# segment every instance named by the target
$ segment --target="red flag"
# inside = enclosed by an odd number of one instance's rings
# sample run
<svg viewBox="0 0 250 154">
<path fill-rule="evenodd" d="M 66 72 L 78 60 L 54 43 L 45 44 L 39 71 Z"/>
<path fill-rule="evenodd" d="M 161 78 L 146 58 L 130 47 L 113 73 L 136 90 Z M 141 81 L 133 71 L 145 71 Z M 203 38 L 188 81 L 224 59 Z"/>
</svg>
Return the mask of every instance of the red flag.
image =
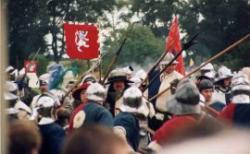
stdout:
<svg viewBox="0 0 250 154">
<path fill-rule="evenodd" d="M 171 25 L 170 28 L 167 40 L 166 41 L 166 51 L 168 51 L 174 54 L 175 55 L 182 50 L 180 38 L 179 28 L 179 24 L 177 16 L 175 16 Z M 178 63 L 176 67 L 176 71 L 177 71 L 183 75 L 185 75 L 185 69 L 183 57 L 181 54 L 177 59 Z"/>
<path fill-rule="evenodd" d="M 85 24 L 73 24 L 65 23 L 64 26 L 65 35 L 66 39 L 67 53 L 71 59 L 93 59 L 98 57 L 99 53 L 99 49 L 98 34 L 99 32 L 97 27 L 93 25 Z"/>
<path fill-rule="evenodd" d="M 30 61 L 26 60 L 24 63 L 25 72 L 28 73 L 36 73 L 37 69 L 37 62 L 35 61 Z"/>
</svg>

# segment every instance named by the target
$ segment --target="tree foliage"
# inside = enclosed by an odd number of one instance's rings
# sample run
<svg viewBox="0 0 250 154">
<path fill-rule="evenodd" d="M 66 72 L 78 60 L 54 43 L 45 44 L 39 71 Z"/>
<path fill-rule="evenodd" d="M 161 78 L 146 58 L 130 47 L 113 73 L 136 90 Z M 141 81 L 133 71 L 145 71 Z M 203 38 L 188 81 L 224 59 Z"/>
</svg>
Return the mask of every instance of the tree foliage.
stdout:
<svg viewBox="0 0 250 154">
<path fill-rule="evenodd" d="M 46 52 L 50 54 L 53 53 L 53 60 L 57 62 L 60 60 L 65 51 L 64 34 L 63 35 L 62 23 L 63 21 L 88 22 L 96 23 L 99 17 L 99 16 L 103 15 L 104 11 L 112 9 L 112 5 L 115 5 L 114 0 L 101 0 L 97 1 L 89 0 L 11 0 L 7 2 L 8 14 L 8 22 L 9 46 L 9 61 L 11 65 L 17 66 L 17 59 L 19 59 L 19 63 L 23 63 L 23 62 L 31 53 L 35 52 L 40 48 L 42 53 Z M 51 33 L 52 37 L 52 44 L 47 44 L 43 37 L 49 33 Z"/>
<path fill-rule="evenodd" d="M 191 56 L 197 61 L 201 58 L 206 58 L 215 54 L 243 36 L 250 32 L 250 4 L 248 0 L 184 0 L 97 0 L 8 0 L 7 5 L 8 10 L 9 60 L 11 65 L 20 66 L 27 57 L 41 48 L 41 54 L 45 52 L 52 54 L 54 61 L 59 61 L 65 52 L 64 33 L 62 27 L 62 21 L 86 22 L 99 23 L 101 29 L 110 28 L 110 35 L 106 35 L 105 50 L 114 51 L 117 49 L 122 38 L 123 30 L 119 27 L 114 28 L 116 25 L 107 19 L 107 13 L 115 14 L 117 10 L 121 9 L 125 7 L 129 10 L 127 14 L 122 14 L 120 17 L 125 24 L 129 24 L 134 16 L 139 16 L 141 26 L 136 27 L 133 33 L 129 34 L 129 38 L 119 61 L 119 65 L 133 61 L 143 65 L 145 64 L 145 57 L 150 57 L 154 60 L 163 51 L 164 45 L 164 40 L 167 35 L 171 20 L 174 14 L 178 15 L 181 29 L 181 32 L 185 34 L 184 40 L 188 40 L 194 33 L 200 32 L 197 45 L 190 49 L 195 53 Z M 228 64 L 236 69 L 245 65 L 250 65 L 250 61 L 246 61 L 238 60 L 250 56 L 249 47 L 249 41 L 234 50 L 230 55 L 224 56 L 216 62 Z M 48 44 L 43 38 L 49 33 L 52 35 L 52 42 Z M 105 60 L 105 67 L 108 60 Z M 110 59 L 109 55 L 105 58 Z"/>
<path fill-rule="evenodd" d="M 147 67 L 161 55 L 164 50 L 165 45 L 164 40 L 155 36 L 150 28 L 140 25 L 135 25 L 131 32 L 127 35 L 127 40 L 122 50 L 118 60 L 118 65 L 123 66 L 125 65 L 138 64 L 145 68 Z M 111 45 L 110 47 L 105 50 L 112 53 L 109 54 L 115 54 L 114 52 L 119 48 L 120 44 L 124 38 L 124 34 L 125 35 L 127 31 L 126 30 L 122 30 L 118 33 L 121 33 L 120 38 L 119 36 L 118 41 L 113 41 L 109 40 Z M 110 60 L 105 60 L 105 64 L 110 61 L 111 58 L 108 59 Z M 105 56 L 105 58 L 108 57 L 112 57 L 113 56 Z"/>
</svg>

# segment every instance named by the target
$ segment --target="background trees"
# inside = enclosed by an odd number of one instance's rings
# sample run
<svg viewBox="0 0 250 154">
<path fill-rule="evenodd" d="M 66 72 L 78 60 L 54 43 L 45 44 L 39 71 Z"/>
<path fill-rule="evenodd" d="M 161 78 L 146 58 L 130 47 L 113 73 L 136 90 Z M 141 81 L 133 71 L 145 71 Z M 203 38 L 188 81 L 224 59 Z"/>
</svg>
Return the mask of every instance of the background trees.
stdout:
<svg viewBox="0 0 250 154">
<path fill-rule="evenodd" d="M 63 30 L 61 26 L 63 21 L 87 22 L 98 23 L 102 31 L 108 31 L 108 35 L 103 35 L 105 39 L 102 50 L 110 55 L 118 48 L 119 43 L 122 39 L 127 26 L 135 17 L 139 21 L 139 25 L 135 26 L 133 33 L 129 34 L 129 38 L 119 58 L 119 65 L 124 65 L 133 62 L 144 66 L 153 61 L 164 51 L 164 42 L 168 32 L 169 25 L 174 14 L 179 15 L 179 20 L 184 41 L 188 39 L 197 32 L 201 32 L 198 38 L 198 44 L 192 47 L 188 53 L 188 58 L 192 57 L 195 61 L 199 65 L 203 60 L 226 47 L 244 35 L 250 32 L 250 4 L 248 0 L 184 0 L 104 0 L 9 0 L 6 5 L 8 9 L 9 59 L 10 64 L 21 67 L 25 59 L 41 48 L 41 54 L 47 56 L 47 58 L 56 62 L 60 61 L 65 51 L 65 47 Z M 250 65 L 250 61 L 241 59 L 250 56 L 249 49 L 250 45 L 249 41 L 235 49 L 232 53 L 217 60 L 218 63 L 227 65 L 235 69 L 246 65 Z M 111 56 L 105 56 L 104 63 L 104 69 L 107 64 Z M 114 23 L 115 18 L 119 18 L 119 26 Z M 114 16 L 120 12 L 126 12 L 117 17 Z M 113 19 L 109 19 L 110 15 Z"/>
</svg>

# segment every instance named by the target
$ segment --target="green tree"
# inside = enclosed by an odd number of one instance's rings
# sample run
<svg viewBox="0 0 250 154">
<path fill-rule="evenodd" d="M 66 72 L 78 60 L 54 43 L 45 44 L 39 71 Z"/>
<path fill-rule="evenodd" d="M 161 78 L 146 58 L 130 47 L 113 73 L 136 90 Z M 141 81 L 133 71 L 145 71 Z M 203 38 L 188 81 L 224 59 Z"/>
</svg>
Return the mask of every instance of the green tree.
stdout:
<svg viewBox="0 0 250 154">
<path fill-rule="evenodd" d="M 231 44 L 245 35 L 250 32 L 250 14 L 249 15 L 250 6 L 249 1 L 245 0 L 219 0 L 221 1 L 213 0 L 191 0 L 187 1 L 180 1 L 179 5 L 178 14 L 180 14 L 180 20 L 183 28 L 184 28 L 188 35 L 192 34 L 196 32 L 201 32 L 201 33 L 198 39 L 199 43 L 191 49 L 195 50 L 196 55 L 202 55 L 209 56 L 214 55 Z M 235 49 L 236 50 L 226 56 L 226 55 L 216 61 L 217 62 L 222 64 L 226 64 L 229 62 L 232 68 L 237 68 L 250 64 L 250 61 L 243 61 L 238 59 L 250 56 L 248 51 L 249 44 L 246 43 L 240 47 Z"/>
<path fill-rule="evenodd" d="M 165 43 L 163 39 L 159 38 L 156 37 L 151 30 L 151 29 L 145 26 L 139 25 L 135 25 L 133 29 L 128 35 L 127 41 L 126 42 L 118 59 L 118 61 L 117 65 L 123 66 L 126 65 L 137 64 L 145 68 L 147 67 L 155 61 L 164 51 Z M 119 47 L 120 43 L 123 39 L 124 35 L 127 32 L 124 29 L 118 32 L 121 33 L 121 34 L 117 41 L 112 42 L 110 39 L 109 42 L 110 46 L 108 48 L 104 49 L 109 52 L 107 56 L 104 57 L 104 67 L 107 67 L 107 64 L 109 64 L 112 57 L 114 57 L 110 55 L 115 53 L 113 52 Z"/>
<path fill-rule="evenodd" d="M 8 23 L 9 45 L 8 43 L 9 51 L 9 61 L 11 65 L 17 66 L 18 64 L 22 67 L 23 62 L 31 53 L 35 52 L 40 48 L 42 53 L 46 52 L 49 53 L 53 52 L 53 60 L 57 62 L 60 60 L 65 51 L 64 35 L 62 27 L 62 21 L 90 22 L 94 23 L 98 22 L 99 17 L 104 15 L 104 11 L 110 11 L 115 3 L 115 0 L 101 0 L 97 1 L 89 0 L 11 0 L 6 2 L 8 10 Z M 50 32 L 52 35 L 52 43 L 47 45 L 44 40 L 44 36 Z"/>
</svg>

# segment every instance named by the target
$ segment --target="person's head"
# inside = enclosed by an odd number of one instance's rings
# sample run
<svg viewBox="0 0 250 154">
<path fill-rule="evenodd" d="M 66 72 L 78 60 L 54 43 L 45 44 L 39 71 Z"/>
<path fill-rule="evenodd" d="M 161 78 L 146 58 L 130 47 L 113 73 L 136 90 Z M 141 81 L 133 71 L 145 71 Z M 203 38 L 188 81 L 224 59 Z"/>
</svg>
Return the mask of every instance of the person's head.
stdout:
<svg viewBox="0 0 250 154">
<path fill-rule="evenodd" d="M 125 91 L 123 95 L 123 103 L 124 105 L 129 107 L 132 108 L 136 108 L 134 109 L 139 108 L 142 104 L 142 93 L 137 87 L 133 86 L 131 87 L 126 90 Z"/>
<path fill-rule="evenodd" d="M 114 89 L 115 91 L 122 92 L 123 92 L 128 84 L 128 83 L 132 83 L 131 81 L 127 79 L 127 75 L 125 71 L 124 73 L 124 70 L 120 69 L 117 69 L 113 70 L 110 74 L 109 79 L 108 77 L 108 82 L 105 84 L 111 84 L 113 90 Z"/>
<path fill-rule="evenodd" d="M 89 83 L 89 84 L 97 82 L 97 81 L 96 77 L 92 74 L 88 74 L 82 79 L 82 83 Z"/>
<path fill-rule="evenodd" d="M 57 119 L 57 123 L 62 127 L 64 128 L 69 122 L 70 116 L 70 112 L 66 109 L 64 107 L 60 107 L 60 108 L 56 110 Z"/>
<path fill-rule="evenodd" d="M 87 89 L 86 91 L 87 97 L 88 100 L 100 103 L 101 104 L 103 104 L 104 100 L 105 102 L 106 96 L 106 91 L 102 85 L 98 83 L 92 83 Z"/>
<path fill-rule="evenodd" d="M 241 72 L 237 74 L 232 78 L 231 92 L 232 98 L 232 103 L 245 103 L 249 104 L 250 102 L 250 82 L 246 74 L 245 74 Z"/>
<path fill-rule="evenodd" d="M 202 79 L 198 85 L 199 90 L 201 94 L 202 94 L 205 99 L 205 102 L 209 102 L 211 101 L 214 90 L 214 87 L 212 81 L 211 81 L 207 79 L 203 79 L 203 81 Z"/>
<path fill-rule="evenodd" d="M 8 146 L 9 154 L 38 154 L 41 142 L 41 137 L 39 133 L 39 131 L 35 124 L 29 121 L 23 120 L 18 120 L 11 122 L 9 126 L 9 130 L 8 134 L 9 142 Z"/>
<path fill-rule="evenodd" d="M 128 147 L 124 140 L 118 136 L 113 133 L 112 129 L 107 128 L 96 125 L 86 125 L 74 131 L 66 140 L 63 151 L 63 154 L 129 154 L 130 152 Z"/>
<path fill-rule="evenodd" d="M 165 69 L 165 73 L 169 74 L 173 72 L 176 68 L 177 64 L 175 63 L 173 63 Z"/>
<path fill-rule="evenodd" d="M 215 71 L 213 65 L 210 63 L 207 64 L 200 69 L 200 73 L 203 74 L 207 73 L 208 72 L 214 72 Z M 204 63 L 200 64 L 203 65 L 204 65 Z"/>
<path fill-rule="evenodd" d="M 66 89 L 70 89 L 74 87 L 75 81 L 72 80 L 71 82 L 70 80 L 66 86 Z"/>
<path fill-rule="evenodd" d="M 120 107 L 120 111 L 122 112 L 126 112 L 133 113 L 137 118 L 142 120 L 146 118 L 149 114 L 149 107 L 147 105 L 146 101 L 143 97 L 143 95 L 141 91 L 138 87 L 134 86 L 132 86 L 130 87 L 124 91 L 122 98 L 123 98 L 123 101 Z"/>
<path fill-rule="evenodd" d="M 217 77 L 215 81 L 216 84 L 221 86 L 225 88 L 229 88 L 231 84 L 231 82 L 233 75 L 230 69 L 224 66 L 223 66 L 218 69 L 218 73 Z"/>
<path fill-rule="evenodd" d="M 11 66 L 8 66 L 5 70 L 5 71 L 7 74 L 7 79 L 11 81 L 14 81 L 16 78 L 16 74 L 18 70 Z"/>
<path fill-rule="evenodd" d="M 114 81 L 113 83 L 113 87 L 115 91 L 117 91 L 121 92 L 125 89 L 125 85 L 124 81 Z"/>
<path fill-rule="evenodd" d="M 40 76 L 39 79 L 39 88 L 41 92 L 42 93 L 47 92 L 49 88 L 48 86 L 49 82 L 49 74 L 44 74 Z"/>
<path fill-rule="evenodd" d="M 134 69 L 133 68 L 132 66 L 129 66 L 122 68 L 123 70 L 126 74 L 128 79 L 131 79 L 133 74 Z"/>
<path fill-rule="evenodd" d="M 166 55 L 160 64 L 161 69 L 164 69 L 165 68 L 164 72 L 167 74 L 169 74 L 173 72 L 176 68 L 178 62 L 175 60 L 167 67 L 166 66 L 174 59 L 174 55 L 170 53 L 166 54 Z"/>
<path fill-rule="evenodd" d="M 74 94 L 72 94 L 75 100 L 78 100 L 82 102 L 80 103 L 87 103 L 87 99 L 88 101 L 86 91 L 89 86 L 89 84 L 88 83 L 84 83 L 78 87 L 73 93 Z"/>
<path fill-rule="evenodd" d="M 201 108 L 199 104 L 200 98 L 200 94 L 198 89 L 194 82 L 189 79 L 184 79 L 179 82 L 176 89 L 176 93 L 169 98 L 168 98 L 166 107 L 167 111 L 175 115 L 192 114 L 198 114 L 201 112 Z"/>
<path fill-rule="evenodd" d="M 224 78 L 223 83 L 224 87 L 229 87 L 231 84 L 232 77 L 230 77 L 225 79 Z"/>
<path fill-rule="evenodd" d="M 42 117 L 46 117 L 50 118 L 53 117 L 53 113 L 55 108 L 55 100 L 51 97 L 46 95 L 42 95 L 38 100 L 37 102 L 38 112 L 41 118 Z"/>
</svg>

